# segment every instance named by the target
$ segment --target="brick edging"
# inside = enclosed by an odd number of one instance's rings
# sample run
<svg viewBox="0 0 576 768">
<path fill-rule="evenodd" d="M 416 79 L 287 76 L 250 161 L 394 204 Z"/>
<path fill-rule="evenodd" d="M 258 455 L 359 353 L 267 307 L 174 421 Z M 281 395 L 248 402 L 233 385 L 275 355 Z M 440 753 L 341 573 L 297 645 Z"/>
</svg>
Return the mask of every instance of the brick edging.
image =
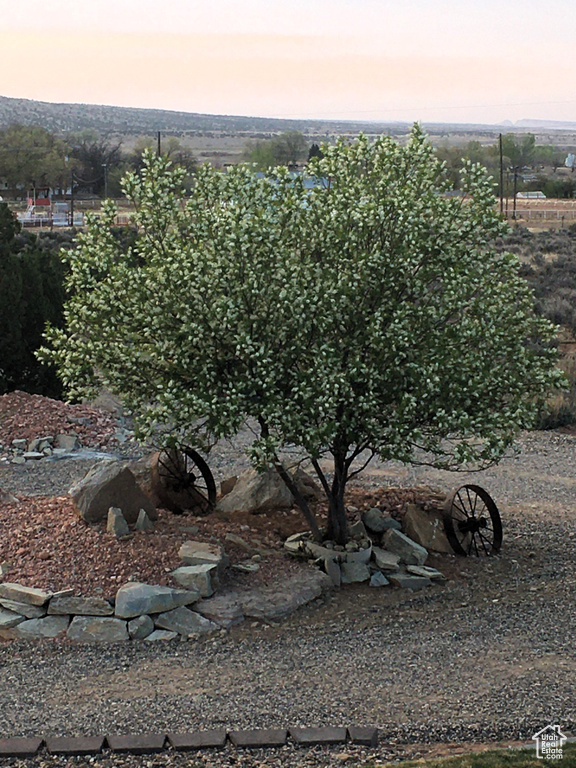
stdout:
<svg viewBox="0 0 576 768">
<path fill-rule="evenodd" d="M 236 748 L 276 748 L 291 743 L 297 746 L 306 747 L 347 743 L 375 747 L 378 743 L 378 728 L 351 726 L 346 728 L 324 727 L 276 729 L 226 730 L 208 730 L 185 733 L 172 733 L 94 736 L 86 737 L 55 737 L 51 738 L 35 737 L 0 739 L 0 758 L 9 757 L 23 758 L 36 756 L 41 750 L 49 754 L 77 756 L 100 754 L 105 748 L 115 753 L 147 754 L 160 752 L 168 749 L 185 752 L 206 749 L 222 748 L 229 744 Z"/>
</svg>

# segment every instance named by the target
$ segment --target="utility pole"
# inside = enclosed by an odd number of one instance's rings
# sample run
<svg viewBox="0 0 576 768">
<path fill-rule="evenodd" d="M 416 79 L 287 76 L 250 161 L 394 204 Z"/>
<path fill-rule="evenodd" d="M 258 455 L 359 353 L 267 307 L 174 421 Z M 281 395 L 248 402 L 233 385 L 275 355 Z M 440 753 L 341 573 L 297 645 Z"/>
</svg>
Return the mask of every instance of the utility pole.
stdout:
<svg viewBox="0 0 576 768">
<path fill-rule="evenodd" d="M 503 163 L 503 144 L 502 135 L 500 132 L 499 137 L 499 148 L 500 170 L 500 212 L 503 216 L 504 208 L 504 202 L 503 204 L 504 196 L 504 186 Z"/>
<path fill-rule="evenodd" d="M 70 226 L 73 227 L 74 225 L 74 173 L 72 169 L 71 174 L 70 200 Z"/>
<path fill-rule="evenodd" d="M 517 190 L 518 170 L 516 166 L 514 169 L 514 177 L 513 200 L 513 219 L 516 220 L 517 202 Z"/>
<path fill-rule="evenodd" d="M 161 154 L 161 133 L 159 130 L 157 133 L 157 154 L 160 158 Z"/>
<path fill-rule="evenodd" d="M 102 164 L 103 169 L 104 181 L 104 198 L 107 199 L 108 197 L 108 179 L 107 168 L 107 164 Z"/>
</svg>

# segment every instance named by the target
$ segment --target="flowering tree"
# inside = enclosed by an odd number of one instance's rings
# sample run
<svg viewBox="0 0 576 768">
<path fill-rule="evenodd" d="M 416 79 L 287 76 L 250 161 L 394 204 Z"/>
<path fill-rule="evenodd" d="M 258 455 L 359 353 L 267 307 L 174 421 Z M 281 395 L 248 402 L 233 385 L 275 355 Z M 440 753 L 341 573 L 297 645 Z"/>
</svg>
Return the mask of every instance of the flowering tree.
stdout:
<svg viewBox="0 0 576 768">
<path fill-rule="evenodd" d="M 489 241 L 506 229 L 495 209 L 491 185 L 482 168 L 468 164 L 463 171 L 467 199 L 447 197 L 443 166 L 417 126 L 405 147 L 386 137 L 370 143 L 365 137 L 327 147 L 306 168 L 318 183 L 312 190 L 281 167 L 260 179 L 245 165 L 222 174 L 207 166 L 200 170 L 192 197 L 184 202 L 181 193 L 182 172 L 149 154 L 142 174 L 126 176 L 126 193 L 136 206 L 136 244 L 124 250 L 110 232 L 114 210 L 108 205 L 101 220 L 93 219 L 69 258 L 71 298 L 66 309 L 67 330 L 49 330 L 51 349 L 43 354 L 57 363 L 71 396 L 104 385 L 119 394 L 135 414 L 141 435 L 180 433 L 196 445 L 234 434 L 248 418 L 260 425 L 250 456 L 257 467 L 274 465 L 295 494 L 317 538 L 321 536 L 316 521 L 279 460 L 279 450 L 286 445 L 299 446 L 312 463 L 329 501 L 328 537 L 344 543 L 347 536 L 344 495 L 347 483 L 370 457 L 429 463 L 442 468 L 492 464 L 500 459 L 520 428 L 527 426 L 549 389 L 560 382 L 552 351 L 544 343 L 552 337 L 553 326 L 533 314 L 531 293 L 518 275 L 516 258 L 493 250 Z M 331 457 L 332 472 L 323 471 L 325 456 Z"/>
</svg>

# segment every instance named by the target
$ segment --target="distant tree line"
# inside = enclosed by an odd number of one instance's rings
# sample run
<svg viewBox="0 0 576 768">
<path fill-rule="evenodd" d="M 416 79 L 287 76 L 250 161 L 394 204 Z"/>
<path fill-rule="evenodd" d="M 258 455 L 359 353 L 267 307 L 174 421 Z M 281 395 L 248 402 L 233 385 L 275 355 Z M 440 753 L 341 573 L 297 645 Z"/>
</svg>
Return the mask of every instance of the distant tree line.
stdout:
<svg viewBox="0 0 576 768">
<path fill-rule="evenodd" d="M 0 180 L 5 181 L 10 195 L 25 197 L 27 190 L 47 188 L 65 191 L 73 184 L 75 191 L 89 191 L 99 196 L 109 195 L 117 198 L 121 193 L 120 182 L 125 173 L 140 168 L 142 149 L 153 145 L 153 139 L 142 138 L 132 150 L 124 152 L 121 141 L 99 134 L 96 130 L 87 129 L 58 136 L 42 127 L 13 124 L 0 132 Z M 169 137 L 162 143 L 162 153 L 187 170 L 190 178 L 194 173 L 198 163 L 192 152 L 175 137 Z"/>
</svg>

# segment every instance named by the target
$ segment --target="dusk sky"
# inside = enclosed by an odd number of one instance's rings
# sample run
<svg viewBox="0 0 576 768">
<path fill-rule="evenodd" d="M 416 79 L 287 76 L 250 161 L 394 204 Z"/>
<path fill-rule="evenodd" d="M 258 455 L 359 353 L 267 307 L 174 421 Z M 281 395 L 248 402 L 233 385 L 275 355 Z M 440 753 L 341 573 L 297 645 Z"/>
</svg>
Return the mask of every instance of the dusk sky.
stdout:
<svg viewBox="0 0 576 768">
<path fill-rule="evenodd" d="M 576 121 L 576 44 L 576 4 L 562 0 L 458 0 L 195 0 L 0 0 L 0 95 L 56 102 L 79 102 L 169 109 L 196 112 L 302 118 L 486 122 L 532 118 Z"/>
</svg>

